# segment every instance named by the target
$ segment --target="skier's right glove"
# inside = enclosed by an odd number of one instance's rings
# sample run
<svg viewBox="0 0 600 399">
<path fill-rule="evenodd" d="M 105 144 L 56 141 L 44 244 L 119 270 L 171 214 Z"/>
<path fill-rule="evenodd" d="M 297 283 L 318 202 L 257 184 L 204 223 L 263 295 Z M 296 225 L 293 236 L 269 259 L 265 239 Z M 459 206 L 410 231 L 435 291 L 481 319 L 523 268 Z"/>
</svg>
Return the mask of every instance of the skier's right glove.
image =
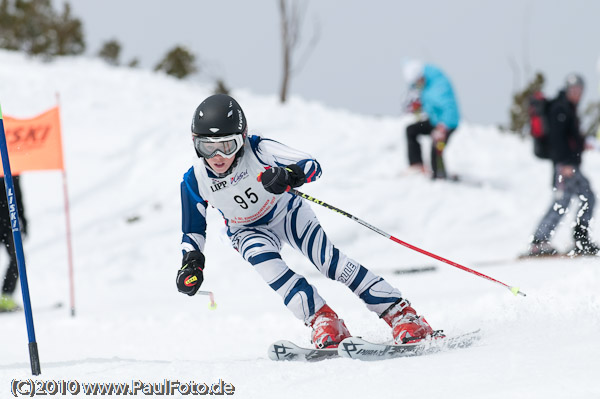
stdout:
<svg viewBox="0 0 600 399">
<path fill-rule="evenodd" d="M 203 270 L 205 266 L 205 258 L 201 251 L 190 251 L 185 254 L 182 261 L 182 266 L 177 275 L 176 282 L 179 292 L 192 296 L 198 291 L 203 281 Z"/>
</svg>

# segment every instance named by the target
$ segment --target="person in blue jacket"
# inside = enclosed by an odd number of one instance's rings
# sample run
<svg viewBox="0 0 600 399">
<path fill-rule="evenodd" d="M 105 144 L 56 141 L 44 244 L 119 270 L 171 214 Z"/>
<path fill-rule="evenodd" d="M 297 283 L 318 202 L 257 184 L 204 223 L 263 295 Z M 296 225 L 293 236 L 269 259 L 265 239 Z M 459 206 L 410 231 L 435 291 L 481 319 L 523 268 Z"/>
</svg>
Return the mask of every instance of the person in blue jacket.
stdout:
<svg viewBox="0 0 600 399">
<path fill-rule="evenodd" d="M 418 135 L 430 135 L 432 139 L 431 156 L 432 178 L 446 179 L 447 175 L 442 156 L 443 152 L 450 137 L 457 127 L 460 120 L 460 115 L 456 98 L 453 88 L 449 80 L 439 68 L 430 64 L 424 64 L 418 61 L 413 60 L 405 63 L 403 72 L 405 79 L 410 86 L 410 93 L 414 94 L 409 109 L 422 115 L 416 123 L 407 126 L 406 131 L 408 146 L 408 155 L 410 168 L 425 173 L 422 157 L 420 144 L 418 140 Z"/>
</svg>

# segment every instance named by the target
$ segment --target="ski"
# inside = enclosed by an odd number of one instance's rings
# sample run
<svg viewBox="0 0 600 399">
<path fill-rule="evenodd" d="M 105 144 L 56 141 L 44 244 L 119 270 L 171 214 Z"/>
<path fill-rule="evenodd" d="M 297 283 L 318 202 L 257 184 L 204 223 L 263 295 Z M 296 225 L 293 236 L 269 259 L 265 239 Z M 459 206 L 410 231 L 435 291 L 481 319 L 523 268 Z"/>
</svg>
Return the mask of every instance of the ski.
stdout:
<svg viewBox="0 0 600 399">
<path fill-rule="evenodd" d="M 486 183 L 482 181 L 474 179 L 468 176 L 452 174 L 453 175 L 448 175 L 446 179 L 440 179 L 440 181 L 445 181 L 453 183 L 459 183 L 478 188 L 483 187 Z"/>
<path fill-rule="evenodd" d="M 423 172 L 416 170 L 412 170 L 409 168 L 398 175 L 399 179 L 400 178 L 423 177 L 432 181 L 433 182 L 443 182 L 463 184 L 472 187 L 476 188 L 480 188 L 486 185 L 491 185 L 491 183 L 480 180 L 479 179 L 464 175 L 450 174 L 443 178 L 432 178 L 432 175 L 430 171 Z"/>
<path fill-rule="evenodd" d="M 570 251 L 566 252 L 553 254 L 543 255 L 535 255 L 523 254 L 519 255 L 517 260 L 521 261 L 526 260 L 538 260 L 559 259 L 575 259 L 590 258 L 594 258 L 599 257 L 599 255 L 589 254 L 575 254 Z"/>
<path fill-rule="evenodd" d="M 337 348 L 329 349 L 303 348 L 290 341 L 284 340 L 280 340 L 270 345 L 268 352 L 268 355 L 271 360 L 278 361 L 300 361 L 315 362 L 330 358 L 339 356 Z"/>
<path fill-rule="evenodd" d="M 37 306 L 32 309 L 33 312 L 56 310 L 56 309 L 60 309 L 65 305 L 61 302 L 55 302 L 55 303 Z M 19 304 L 15 308 L 7 310 L 1 310 L 0 308 L 0 313 L 18 313 L 24 310 L 23 309 Z"/>
<path fill-rule="evenodd" d="M 395 274 L 410 274 L 426 272 L 435 271 L 437 270 L 437 267 L 432 265 L 429 265 L 425 266 L 418 266 L 414 267 L 398 268 L 393 270 L 394 275 Z"/>
<path fill-rule="evenodd" d="M 35 307 L 32 312 L 43 311 L 49 311 L 54 310 L 61 309 L 64 307 L 64 303 L 59 301 L 54 303 L 38 306 L 40 307 Z"/>
<path fill-rule="evenodd" d="M 414 343 L 401 344 L 373 343 L 357 337 L 352 337 L 344 339 L 338 347 L 338 354 L 342 357 L 367 361 L 375 361 L 403 357 L 427 355 L 445 350 L 469 347 L 480 338 L 480 330 L 475 331 L 451 337 L 446 337 L 440 329 L 434 333 L 431 339 Z"/>
<path fill-rule="evenodd" d="M 600 255 L 574 255 L 567 253 L 557 253 L 559 254 L 534 256 L 526 254 L 522 254 L 512 258 L 504 258 L 490 259 L 479 261 L 467 262 L 470 264 L 477 266 L 493 266 L 511 263 L 520 262 L 533 261 L 531 262 L 544 261 L 583 259 L 592 259 L 600 257 Z M 434 271 L 438 270 L 434 264 L 422 264 L 418 265 L 416 264 L 411 266 L 407 266 L 402 268 L 391 269 L 392 274 L 404 274 L 421 272 Z"/>
</svg>

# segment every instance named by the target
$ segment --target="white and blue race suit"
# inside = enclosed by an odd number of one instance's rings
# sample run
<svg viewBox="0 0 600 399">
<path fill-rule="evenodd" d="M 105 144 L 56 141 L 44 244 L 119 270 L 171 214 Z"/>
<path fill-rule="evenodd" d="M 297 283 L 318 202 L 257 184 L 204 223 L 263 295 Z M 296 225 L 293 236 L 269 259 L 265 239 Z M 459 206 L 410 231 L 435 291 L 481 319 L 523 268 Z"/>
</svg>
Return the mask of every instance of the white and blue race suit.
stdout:
<svg viewBox="0 0 600 399">
<path fill-rule="evenodd" d="M 288 308 L 298 318 L 308 324 L 311 318 L 325 303 L 315 288 L 302 276 L 291 270 L 279 255 L 284 242 L 303 253 L 325 276 L 343 283 L 363 301 L 369 309 L 379 315 L 401 298 L 401 293 L 383 279 L 337 249 L 328 238 L 311 208 L 300 197 L 287 193 L 276 195 L 267 192 L 256 177 L 268 167 L 283 166 L 295 163 L 302 167 L 306 177 L 306 184 L 321 177 L 321 168 L 318 162 L 309 155 L 290 148 L 278 142 L 255 135 L 246 138 L 243 153 L 227 177 L 218 177 L 201 158 L 185 175 L 181 187 L 183 223 L 182 251 L 204 251 L 206 235 L 206 210 L 209 203 L 221 212 L 227 225 L 227 232 L 233 246 L 242 256 L 281 297 Z"/>
</svg>

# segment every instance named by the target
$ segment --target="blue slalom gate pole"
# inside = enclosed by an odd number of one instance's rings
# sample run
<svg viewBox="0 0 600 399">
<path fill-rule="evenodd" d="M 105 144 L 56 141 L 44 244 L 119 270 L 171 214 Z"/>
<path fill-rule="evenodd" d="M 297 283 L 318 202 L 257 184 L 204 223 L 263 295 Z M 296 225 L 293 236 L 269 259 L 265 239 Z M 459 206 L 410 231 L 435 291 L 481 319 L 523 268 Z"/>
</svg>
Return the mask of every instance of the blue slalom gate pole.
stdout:
<svg viewBox="0 0 600 399">
<path fill-rule="evenodd" d="M 12 176 L 10 167 L 7 143 L 4 126 L 1 105 L 0 106 L 0 149 L 3 168 L 6 194 L 8 202 L 9 212 L 16 255 L 24 306 L 29 344 L 29 349 L 31 369 L 33 375 L 40 375 L 41 371 L 38 350 L 35 335 L 31 305 L 26 270 L 18 212 Z"/>
</svg>

